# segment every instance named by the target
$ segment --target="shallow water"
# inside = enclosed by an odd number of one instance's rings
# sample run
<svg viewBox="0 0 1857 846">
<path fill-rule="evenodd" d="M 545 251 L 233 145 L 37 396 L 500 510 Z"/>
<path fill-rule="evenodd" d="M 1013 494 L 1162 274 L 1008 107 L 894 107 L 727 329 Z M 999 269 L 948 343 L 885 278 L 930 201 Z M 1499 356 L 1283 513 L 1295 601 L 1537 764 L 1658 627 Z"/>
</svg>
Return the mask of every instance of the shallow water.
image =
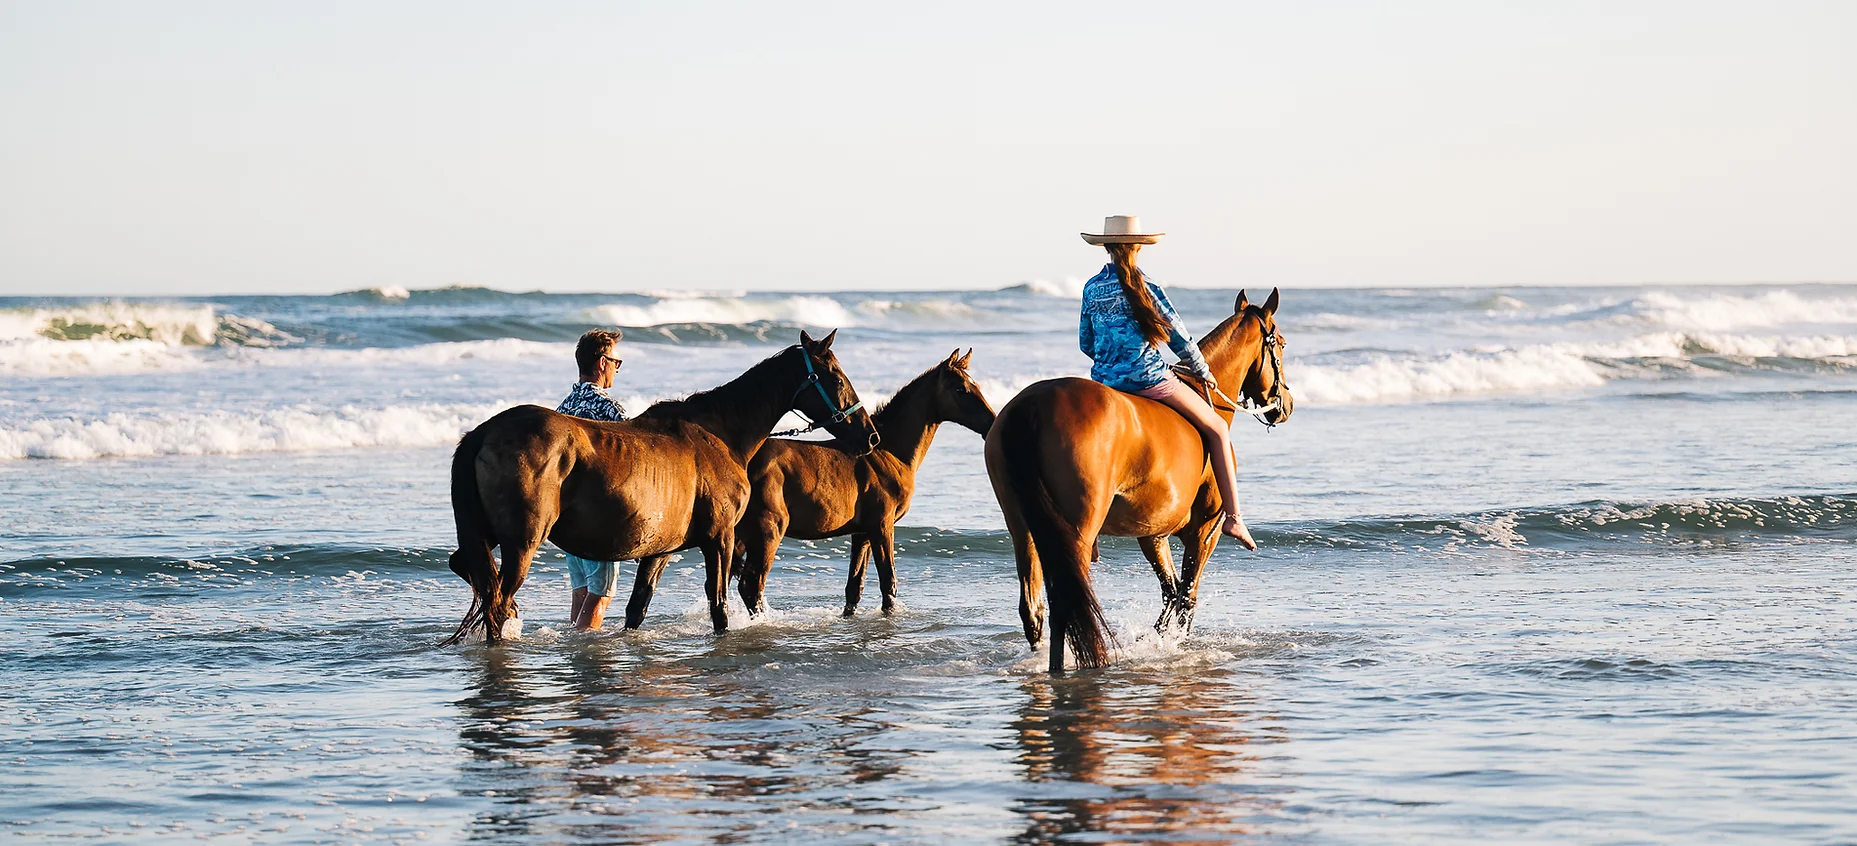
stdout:
<svg viewBox="0 0 1857 846">
<path fill-rule="evenodd" d="M 787 542 L 769 587 L 775 613 L 711 635 L 694 554 L 670 566 L 643 632 L 564 634 L 565 571 L 546 556 L 523 594 L 526 637 L 505 647 L 433 648 L 463 612 L 467 591 L 448 571 L 447 444 L 485 408 L 553 393 L 565 347 L 552 336 L 461 351 L 418 334 L 468 320 L 473 301 L 570 338 L 588 302 L 461 295 L 424 315 L 379 316 L 394 301 L 214 303 L 206 332 L 234 313 L 295 337 L 275 348 L 120 340 L 25 338 L 0 347 L 18 366 L 0 378 L 0 446 L 45 459 L 0 461 L 0 616 L 13 630 L 0 652 L 0 828 L 17 840 L 346 842 L 889 841 L 1687 842 L 1846 842 L 1857 839 L 1857 380 L 1834 340 L 1857 333 L 1852 290 L 1308 292 L 1284 307 L 1298 415 L 1277 430 L 1240 426 L 1246 507 L 1265 550 L 1216 552 L 1192 634 L 1153 633 L 1159 591 L 1131 541 L 1105 540 L 1097 581 L 1121 645 L 1111 668 L 1052 680 L 1018 633 L 1012 565 L 971 432 L 944 428 L 899 541 L 902 611 L 842 619 L 844 544 Z M 849 372 L 872 398 L 966 342 L 996 405 L 1030 378 L 1074 370 L 1071 300 L 1028 292 L 914 296 L 914 310 L 870 306 L 873 295 L 822 296 L 857 323 L 839 338 Z M 727 375 L 772 352 L 811 299 L 771 297 L 767 318 L 624 349 L 631 386 L 640 397 Z M 610 299 L 644 317 L 739 316 L 760 299 Z M 1175 295 L 1188 319 L 1207 326 L 1230 292 Z M 1632 357 L 1603 347 L 1675 332 L 1690 339 Z M 1450 321 L 1398 322 L 1455 303 Z M 36 302 L 23 313 L 100 307 Z"/>
</svg>

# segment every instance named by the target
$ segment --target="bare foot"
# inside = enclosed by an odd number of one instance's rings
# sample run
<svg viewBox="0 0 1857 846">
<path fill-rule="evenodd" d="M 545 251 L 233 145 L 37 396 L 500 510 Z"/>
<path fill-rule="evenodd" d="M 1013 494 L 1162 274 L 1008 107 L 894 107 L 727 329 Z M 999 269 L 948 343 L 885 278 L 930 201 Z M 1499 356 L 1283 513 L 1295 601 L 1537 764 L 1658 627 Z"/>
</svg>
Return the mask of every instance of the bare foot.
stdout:
<svg viewBox="0 0 1857 846">
<path fill-rule="evenodd" d="M 1258 547 L 1240 516 L 1227 514 L 1224 519 L 1222 530 L 1224 534 L 1235 539 L 1246 548 L 1251 551 L 1256 551 Z"/>
</svg>

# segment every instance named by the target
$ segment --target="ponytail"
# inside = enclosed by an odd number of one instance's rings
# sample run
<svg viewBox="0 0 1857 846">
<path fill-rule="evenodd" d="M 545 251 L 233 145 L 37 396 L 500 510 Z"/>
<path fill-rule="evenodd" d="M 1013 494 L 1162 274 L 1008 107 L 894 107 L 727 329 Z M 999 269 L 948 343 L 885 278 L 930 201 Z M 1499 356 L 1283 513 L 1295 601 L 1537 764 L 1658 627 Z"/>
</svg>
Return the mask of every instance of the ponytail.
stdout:
<svg viewBox="0 0 1857 846">
<path fill-rule="evenodd" d="M 1128 302 L 1131 315 L 1145 340 L 1150 344 L 1159 345 L 1166 343 L 1172 334 L 1171 328 L 1161 313 L 1157 302 L 1142 280 L 1141 273 L 1134 259 L 1141 246 L 1136 244 L 1107 244 L 1106 248 L 1116 269 L 1122 290 Z"/>
</svg>

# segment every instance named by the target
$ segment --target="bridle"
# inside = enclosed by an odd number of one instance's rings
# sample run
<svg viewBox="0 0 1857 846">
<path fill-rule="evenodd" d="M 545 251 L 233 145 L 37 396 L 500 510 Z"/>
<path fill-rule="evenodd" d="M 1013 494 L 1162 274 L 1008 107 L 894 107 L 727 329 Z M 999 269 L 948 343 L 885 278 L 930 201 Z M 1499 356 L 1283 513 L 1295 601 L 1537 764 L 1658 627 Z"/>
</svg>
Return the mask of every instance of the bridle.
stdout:
<svg viewBox="0 0 1857 846">
<path fill-rule="evenodd" d="M 1283 380 L 1282 351 L 1285 343 L 1280 334 L 1273 329 L 1264 329 L 1260 320 L 1260 328 L 1263 332 L 1261 343 L 1264 360 L 1271 369 L 1272 385 L 1279 394 L 1282 390 Z M 1261 406 L 1251 406 L 1247 398 L 1243 403 L 1231 398 L 1216 386 L 1212 386 L 1211 391 L 1225 401 L 1234 413 L 1240 412 L 1251 415 L 1268 429 L 1277 425 L 1265 419 L 1265 415 L 1280 408 L 1280 399 L 1273 398 L 1268 404 Z"/>
<path fill-rule="evenodd" d="M 784 437 L 811 432 L 824 427 L 845 422 L 863 405 L 861 399 L 841 411 L 837 410 L 836 402 L 826 391 L 812 362 L 812 355 L 797 345 L 793 348 L 800 349 L 807 372 L 806 377 L 795 391 L 789 402 L 789 410 L 806 418 L 805 413 L 799 410 L 795 403 L 803 392 L 810 386 L 818 391 L 828 409 L 834 409 L 832 417 L 826 422 L 809 421 L 808 426 L 770 433 L 770 437 Z"/>
</svg>

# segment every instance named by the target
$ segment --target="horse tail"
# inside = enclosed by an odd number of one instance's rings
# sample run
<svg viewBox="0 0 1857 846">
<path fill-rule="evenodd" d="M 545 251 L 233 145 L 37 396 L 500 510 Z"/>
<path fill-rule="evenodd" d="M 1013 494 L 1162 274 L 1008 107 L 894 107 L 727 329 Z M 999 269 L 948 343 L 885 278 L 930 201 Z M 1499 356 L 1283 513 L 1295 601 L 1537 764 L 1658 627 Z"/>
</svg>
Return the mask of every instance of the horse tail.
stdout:
<svg viewBox="0 0 1857 846">
<path fill-rule="evenodd" d="M 489 632 L 489 609 L 497 606 L 499 579 L 492 551 L 497 542 L 478 487 L 476 463 L 485 438 L 485 426 L 481 425 L 463 436 L 453 456 L 451 471 L 451 496 L 459 548 L 449 558 L 450 569 L 469 584 L 473 592 L 472 603 L 455 632 L 442 645 L 458 644 L 476 627 L 485 626 L 487 638 L 494 638 L 497 633 Z"/>
<path fill-rule="evenodd" d="M 1039 460 L 1043 434 L 1034 416 L 1023 412 L 1001 418 L 1005 478 L 1016 499 L 1043 570 L 1053 648 L 1067 640 L 1077 656 L 1082 669 L 1106 666 L 1112 636 L 1088 575 L 1089 551 L 1076 528 L 1060 513 L 1043 478 Z"/>
</svg>

